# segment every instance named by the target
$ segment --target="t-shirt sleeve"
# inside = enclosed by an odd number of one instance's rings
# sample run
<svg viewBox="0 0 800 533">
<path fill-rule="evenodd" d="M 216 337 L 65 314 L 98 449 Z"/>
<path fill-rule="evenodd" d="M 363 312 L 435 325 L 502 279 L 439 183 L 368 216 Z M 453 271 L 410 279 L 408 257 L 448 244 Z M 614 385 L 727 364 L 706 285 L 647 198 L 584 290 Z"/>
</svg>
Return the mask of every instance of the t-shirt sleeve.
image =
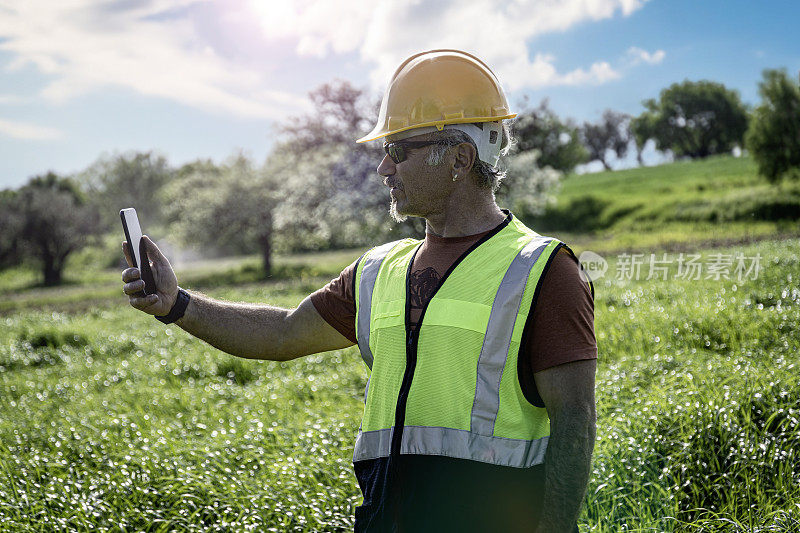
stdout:
<svg viewBox="0 0 800 533">
<path fill-rule="evenodd" d="M 523 339 L 523 356 L 529 363 L 529 370 L 533 373 L 568 362 L 597 358 L 597 347 L 594 329 L 594 302 L 589 283 L 581 276 L 579 264 L 574 256 L 563 246 L 556 254 L 544 275 L 537 300 L 534 306 L 532 320 L 527 321 Z"/>
<path fill-rule="evenodd" d="M 312 303 L 321 317 L 340 333 L 352 342 L 357 343 L 355 324 L 356 308 L 355 304 L 354 287 L 355 270 L 358 261 L 355 261 L 343 270 L 338 277 L 332 280 L 325 286 L 319 289 L 310 295 Z"/>
</svg>

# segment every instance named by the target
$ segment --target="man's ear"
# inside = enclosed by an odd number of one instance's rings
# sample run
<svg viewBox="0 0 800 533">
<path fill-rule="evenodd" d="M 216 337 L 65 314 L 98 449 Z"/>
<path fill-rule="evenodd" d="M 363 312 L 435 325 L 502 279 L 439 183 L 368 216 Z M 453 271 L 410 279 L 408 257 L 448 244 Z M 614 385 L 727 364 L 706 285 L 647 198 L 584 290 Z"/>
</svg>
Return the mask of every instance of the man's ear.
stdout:
<svg viewBox="0 0 800 533">
<path fill-rule="evenodd" d="M 454 171 L 463 171 L 467 172 L 471 171 L 477 158 L 477 149 L 470 143 L 461 143 L 455 146 L 453 152 L 454 159 L 453 166 Z"/>
</svg>

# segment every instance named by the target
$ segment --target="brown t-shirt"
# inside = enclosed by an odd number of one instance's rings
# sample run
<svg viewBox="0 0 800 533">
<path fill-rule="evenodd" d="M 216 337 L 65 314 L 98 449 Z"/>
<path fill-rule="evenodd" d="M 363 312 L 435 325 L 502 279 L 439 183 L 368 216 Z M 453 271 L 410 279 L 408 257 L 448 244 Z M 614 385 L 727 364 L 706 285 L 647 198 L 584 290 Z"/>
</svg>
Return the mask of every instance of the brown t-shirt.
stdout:
<svg viewBox="0 0 800 533">
<path fill-rule="evenodd" d="M 534 373 L 567 362 L 597 358 L 597 349 L 594 331 L 594 304 L 589 284 L 580 276 L 578 262 L 563 245 L 555 255 L 541 282 L 540 292 L 535 302 L 532 319 L 528 320 L 523 333 L 520 363 L 518 367 L 521 387 L 527 399 L 541 405 L 533 378 Z M 410 315 L 411 327 L 415 327 L 422 310 L 450 266 L 471 246 L 489 232 L 461 237 L 445 238 L 428 233 L 414 260 L 410 277 L 411 311 Z M 353 290 L 356 261 L 343 270 L 339 276 L 311 295 L 311 300 L 319 314 L 334 328 L 355 344 L 357 340 L 355 329 L 356 308 Z"/>
</svg>

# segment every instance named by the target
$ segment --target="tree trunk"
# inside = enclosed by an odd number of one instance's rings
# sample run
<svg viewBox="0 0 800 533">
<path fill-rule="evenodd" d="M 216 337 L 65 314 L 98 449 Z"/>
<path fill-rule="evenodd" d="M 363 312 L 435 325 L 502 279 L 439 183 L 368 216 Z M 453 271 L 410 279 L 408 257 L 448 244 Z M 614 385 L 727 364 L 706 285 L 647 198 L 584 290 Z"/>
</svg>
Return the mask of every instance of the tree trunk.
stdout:
<svg viewBox="0 0 800 533">
<path fill-rule="evenodd" d="M 63 263 L 58 264 L 52 256 L 45 256 L 43 260 L 44 286 L 55 286 L 60 284 L 62 279 L 62 275 Z"/>
<path fill-rule="evenodd" d="M 261 213 L 261 227 L 258 239 L 258 243 L 261 251 L 263 272 L 265 277 L 270 277 L 272 273 L 272 242 L 273 220 L 271 210 L 266 210 Z"/>
<path fill-rule="evenodd" d="M 601 158 L 600 160 L 606 170 L 608 171 L 612 170 L 611 166 L 607 163 L 605 159 Z"/>
<path fill-rule="evenodd" d="M 259 238 L 259 243 L 261 251 L 262 261 L 262 265 L 265 277 L 271 276 L 272 270 L 272 258 L 271 233 L 264 233 Z"/>
</svg>

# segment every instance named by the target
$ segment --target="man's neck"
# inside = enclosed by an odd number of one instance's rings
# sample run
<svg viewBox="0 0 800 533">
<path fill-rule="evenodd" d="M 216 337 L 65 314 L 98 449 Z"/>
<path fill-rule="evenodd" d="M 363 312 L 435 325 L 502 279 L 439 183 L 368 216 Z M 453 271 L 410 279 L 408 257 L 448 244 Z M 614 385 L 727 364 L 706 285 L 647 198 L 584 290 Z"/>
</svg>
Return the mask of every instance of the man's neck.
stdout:
<svg viewBox="0 0 800 533">
<path fill-rule="evenodd" d="M 426 217 L 426 232 L 442 237 L 458 237 L 477 234 L 491 230 L 503 221 L 506 216 L 493 200 L 468 209 L 449 210 L 445 212 Z"/>
</svg>

